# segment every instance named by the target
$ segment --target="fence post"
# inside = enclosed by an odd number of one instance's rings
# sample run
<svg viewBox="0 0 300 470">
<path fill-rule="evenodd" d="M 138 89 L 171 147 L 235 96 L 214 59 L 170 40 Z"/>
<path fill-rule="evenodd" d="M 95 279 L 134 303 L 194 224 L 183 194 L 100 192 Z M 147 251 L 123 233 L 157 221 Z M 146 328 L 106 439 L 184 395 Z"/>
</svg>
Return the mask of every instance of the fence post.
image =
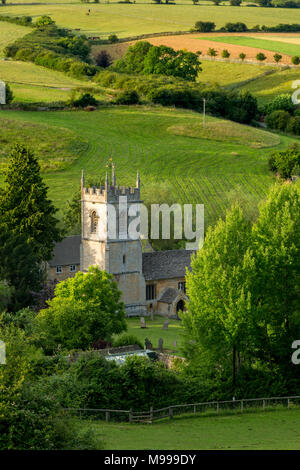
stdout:
<svg viewBox="0 0 300 470">
<path fill-rule="evenodd" d="M 152 425 L 153 421 L 153 408 L 151 405 L 150 410 L 150 422 Z"/>
<path fill-rule="evenodd" d="M 243 413 L 243 408 L 244 408 L 243 404 L 243 400 L 241 400 L 241 413 Z"/>
<path fill-rule="evenodd" d="M 196 405 L 194 405 L 194 415 L 196 415 Z"/>
<path fill-rule="evenodd" d="M 287 402 L 287 407 L 289 410 L 290 406 L 290 400 L 288 397 Z"/>
<path fill-rule="evenodd" d="M 107 411 L 106 410 L 105 415 L 106 422 L 109 422 L 110 418 L 110 413 L 111 412 Z"/>
<path fill-rule="evenodd" d="M 265 411 L 266 406 L 265 405 L 265 400 L 263 400 L 263 410 Z"/>
<path fill-rule="evenodd" d="M 217 408 L 216 411 L 217 409 L 217 414 L 219 414 L 219 402 L 217 402 Z"/>
<path fill-rule="evenodd" d="M 129 421 L 131 424 L 132 420 L 132 407 L 129 412 Z"/>
<path fill-rule="evenodd" d="M 79 415 L 79 419 L 81 419 L 82 415 L 82 413 L 80 409 Z"/>
<path fill-rule="evenodd" d="M 172 407 L 169 407 L 169 415 L 170 419 L 173 419 L 173 411 Z"/>
</svg>

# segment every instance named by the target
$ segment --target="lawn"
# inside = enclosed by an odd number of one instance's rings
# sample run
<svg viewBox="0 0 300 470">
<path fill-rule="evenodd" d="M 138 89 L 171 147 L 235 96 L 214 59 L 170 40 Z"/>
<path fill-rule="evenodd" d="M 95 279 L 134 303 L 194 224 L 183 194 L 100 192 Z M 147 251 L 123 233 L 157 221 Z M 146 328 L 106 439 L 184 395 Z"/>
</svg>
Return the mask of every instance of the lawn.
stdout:
<svg viewBox="0 0 300 470">
<path fill-rule="evenodd" d="M 209 40 L 211 41 L 231 44 L 232 45 L 251 47 L 262 50 L 266 50 L 283 54 L 292 55 L 299 55 L 300 51 L 300 46 L 296 44 L 282 42 L 273 40 L 256 38 L 248 36 L 225 36 L 211 37 L 210 35 Z M 208 38 L 205 37 L 201 37 L 200 40 L 204 40 Z"/>
<path fill-rule="evenodd" d="M 136 170 L 140 170 L 142 185 L 142 198 L 150 203 L 161 194 L 174 202 L 185 203 L 204 203 L 206 225 L 214 223 L 217 218 L 224 215 L 225 209 L 231 205 L 233 197 L 237 195 L 246 202 L 250 199 L 257 202 L 265 196 L 274 179 L 268 169 L 268 156 L 273 150 L 284 148 L 296 139 L 280 136 L 279 146 L 277 136 L 263 131 L 260 137 L 265 136 L 265 145 L 274 145 L 273 147 L 251 148 L 249 141 L 252 132 L 257 133 L 256 129 L 245 128 L 244 140 L 239 143 L 230 141 L 227 136 L 222 140 L 214 140 L 200 136 L 178 135 L 174 134 L 174 126 L 179 126 L 185 129 L 189 126 L 201 128 L 203 120 L 201 114 L 190 111 L 157 107 L 136 106 L 124 107 L 104 107 L 97 111 L 90 113 L 84 111 L 44 112 L 0 111 L 2 117 L 16 120 L 22 123 L 41 124 L 68 129 L 79 137 L 80 141 L 88 142 L 88 148 L 65 169 L 45 174 L 45 180 L 49 187 L 49 195 L 60 209 L 65 207 L 66 202 L 78 187 L 82 168 L 88 177 L 104 176 L 105 166 L 110 156 L 115 161 L 119 184 L 135 185 Z M 207 117 L 207 123 L 216 125 L 220 122 L 217 118 Z M 232 129 L 240 128 L 239 124 L 231 123 Z"/>
<path fill-rule="evenodd" d="M 159 316 L 155 316 L 154 320 L 151 320 L 150 317 L 145 317 L 146 321 L 146 329 L 140 327 L 140 318 L 128 318 L 127 323 L 128 329 L 126 334 L 135 335 L 141 342 L 144 346 L 145 338 L 148 338 L 151 342 L 154 349 L 158 347 L 158 341 L 161 337 L 163 340 L 163 346 L 165 350 L 168 350 L 168 352 L 177 353 L 179 352 L 179 348 L 181 341 L 182 326 L 180 320 L 174 320 L 168 319 L 169 323 L 167 331 L 162 329 L 163 325 L 166 320 L 166 318 Z M 176 346 L 173 344 L 176 340 Z"/>
<path fill-rule="evenodd" d="M 106 37 L 110 34 L 114 33 L 121 37 L 125 37 L 158 32 L 188 30 L 193 27 L 196 20 L 209 21 L 215 21 L 217 29 L 221 27 L 227 22 L 234 22 L 241 21 L 252 27 L 258 24 L 273 25 L 280 23 L 296 23 L 299 16 L 298 10 L 288 9 L 281 9 L 237 7 L 226 5 L 215 6 L 210 3 L 195 5 L 191 2 L 173 5 L 146 3 L 124 4 L 113 3 L 89 4 L 64 4 L 8 5 L 1 8 L 1 14 L 20 15 L 31 15 L 34 19 L 42 15 L 49 15 L 56 21 L 59 26 L 68 27 L 72 29 L 79 28 L 81 33 Z M 87 15 L 87 9 L 91 9 L 91 13 Z"/>
<path fill-rule="evenodd" d="M 178 417 L 171 421 L 167 420 L 151 424 L 108 423 L 102 422 L 96 423 L 80 421 L 77 425 L 83 428 L 94 429 L 105 449 L 114 450 L 230 450 L 300 450 L 300 409 L 291 409 L 252 413 L 240 415 L 227 415 L 215 417 Z"/>
</svg>

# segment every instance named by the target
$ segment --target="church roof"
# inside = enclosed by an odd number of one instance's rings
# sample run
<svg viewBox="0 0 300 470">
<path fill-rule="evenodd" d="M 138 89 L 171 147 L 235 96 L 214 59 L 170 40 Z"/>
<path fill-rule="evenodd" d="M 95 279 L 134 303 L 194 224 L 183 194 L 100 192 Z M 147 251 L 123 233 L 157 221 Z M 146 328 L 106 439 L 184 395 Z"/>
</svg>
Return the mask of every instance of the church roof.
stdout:
<svg viewBox="0 0 300 470">
<path fill-rule="evenodd" d="M 73 265 L 80 264 L 80 251 L 81 235 L 71 236 L 67 237 L 60 242 L 55 245 L 54 251 L 54 255 L 49 263 L 50 267 L 54 267 L 60 265 L 62 266 L 67 265 Z"/>
<path fill-rule="evenodd" d="M 163 302 L 168 304 L 172 304 L 173 301 L 177 298 L 180 293 L 180 291 L 174 288 L 169 287 L 164 290 L 158 300 L 158 301 Z"/>
<path fill-rule="evenodd" d="M 159 251 L 148 253 L 143 253 L 143 273 L 146 280 L 155 280 L 177 278 L 184 277 L 186 273 L 186 268 L 190 269 L 191 259 L 191 255 L 196 252 L 193 250 L 173 250 Z"/>
</svg>

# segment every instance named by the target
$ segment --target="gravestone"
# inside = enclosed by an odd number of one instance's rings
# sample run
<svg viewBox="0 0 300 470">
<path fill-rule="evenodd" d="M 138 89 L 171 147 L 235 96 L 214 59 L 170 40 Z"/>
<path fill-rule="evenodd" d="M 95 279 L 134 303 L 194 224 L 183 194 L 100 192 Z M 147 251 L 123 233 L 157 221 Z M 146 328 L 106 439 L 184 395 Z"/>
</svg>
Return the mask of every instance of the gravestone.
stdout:
<svg viewBox="0 0 300 470">
<path fill-rule="evenodd" d="M 5 105 L 6 103 L 6 87 L 4 82 L 0 80 L 0 105 Z"/>
<path fill-rule="evenodd" d="M 148 349 L 152 349 L 152 345 L 151 341 L 147 338 L 145 338 L 145 348 Z"/>
<path fill-rule="evenodd" d="M 146 318 L 142 317 L 140 319 L 140 328 L 146 328 L 146 324 L 145 319 Z"/>
<path fill-rule="evenodd" d="M 166 330 L 168 329 L 168 324 L 169 324 L 168 320 L 166 320 L 163 325 L 163 328 L 161 329 Z"/>
<path fill-rule="evenodd" d="M 163 340 L 161 337 L 158 341 L 158 349 L 161 353 L 163 350 Z"/>
</svg>

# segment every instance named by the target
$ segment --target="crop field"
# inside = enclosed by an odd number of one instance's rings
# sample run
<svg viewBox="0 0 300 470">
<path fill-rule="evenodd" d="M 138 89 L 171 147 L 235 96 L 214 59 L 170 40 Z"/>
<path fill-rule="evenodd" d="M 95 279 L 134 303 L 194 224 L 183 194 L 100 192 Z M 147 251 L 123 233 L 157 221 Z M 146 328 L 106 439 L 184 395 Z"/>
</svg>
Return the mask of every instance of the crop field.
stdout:
<svg viewBox="0 0 300 470">
<path fill-rule="evenodd" d="M 89 4 L 63 4 L 9 5 L 1 7 L 1 14 L 18 15 L 31 15 L 34 19 L 42 15 L 49 15 L 56 21 L 59 26 L 80 29 L 80 33 L 105 37 L 113 33 L 121 37 L 127 37 L 137 35 L 170 31 L 187 31 L 192 28 L 197 20 L 208 21 L 215 21 L 217 29 L 221 27 L 227 22 L 235 22 L 240 21 L 246 23 L 249 28 L 262 23 L 268 26 L 275 25 L 279 23 L 298 23 L 300 18 L 300 11 L 295 9 L 234 7 L 227 5 L 215 5 L 202 3 L 195 5 L 190 2 L 173 5 L 146 3 L 124 4 L 113 3 Z M 92 11 L 87 15 L 89 9 Z"/>
<path fill-rule="evenodd" d="M 170 420 L 159 421 L 152 424 L 142 424 L 93 422 L 77 421 L 81 429 L 93 429 L 105 449 L 120 450 L 186 450 L 300 450 L 300 433 L 299 427 L 300 421 L 300 411 L 298 407 L 293 409 L 259 412 L 240 415 L 227 415 L 215 417 L 208 416 L 180 417 Z"/>
<path fill-rule="evenodd" d="M 225 210 L 237 196 L 247 205 L 258 201 L 265 196 L 274 179 L 268 169 L 267 163 L 270 152 L 283 148 L 297 140 L 233 123 L 229 128 L 221 124 L 218 118 L 206 117 L 210 134 L 197 134 L 196 128 L 202 126 L 202 115 L 194 112 L 167 108 L 138 106 L 134 107 L 104 107 L 97 111 L 90 113 L 84 111 L 42 112 L 0 111 L 3 118 L 16 120 L 21 123 L 42 124 L 68 129 L 78 136 L 79 141 L 88 142 L 88 148 L 77 157 L 67 168 L 46 173 L 45 180 L 49 188 L 50 197 L 60 209 L 65 207 L 66 202 L 78 187 L 82 168 L 88 177 L 104 176 L 106 163 L 111 156 L 116 164 L 118 184 L 134 185 L 137 169 L 141 175 L 143 200 L 153 202 L 153 197 L 159 193 L 175 202 L 184 203 L 205 203 L 205 225 L 213 224 L 217 218 L 224 215 Z M 195 133 L 192 137 L 186 130 L 191 126 L 195 129 Z M 249 140 L 257 141 L 256 148 L 249 147 Z M 218 140 L 212 134 L 215 124 Z M 231 141 L 230 136 L 234 131 L 236 137 Z M 245 131 L 241 133 L 241 126 Z"/>
<path fill-rule="evenodd" d="M 216 37 L 210 37 L 210 41 L 220 42 L 232 45 L 251 47 L 257 49 L 257 51 L 266 50 L 292 56 L 300 54 L 300 44 L 292 44 L 292 38 L 288 38 L 291 42 L 275 40 L 274 34 L 270 39 L 264 36 L 263 38 L 259 37 L 245 36 L 228 36 L 224 37 L 220 36 Z M 298 42 L 300 39 L 300 35 L 296 38 Z M 201 37 L 200 40 L 205 40 L 205 37 Z"/>
</svg>

